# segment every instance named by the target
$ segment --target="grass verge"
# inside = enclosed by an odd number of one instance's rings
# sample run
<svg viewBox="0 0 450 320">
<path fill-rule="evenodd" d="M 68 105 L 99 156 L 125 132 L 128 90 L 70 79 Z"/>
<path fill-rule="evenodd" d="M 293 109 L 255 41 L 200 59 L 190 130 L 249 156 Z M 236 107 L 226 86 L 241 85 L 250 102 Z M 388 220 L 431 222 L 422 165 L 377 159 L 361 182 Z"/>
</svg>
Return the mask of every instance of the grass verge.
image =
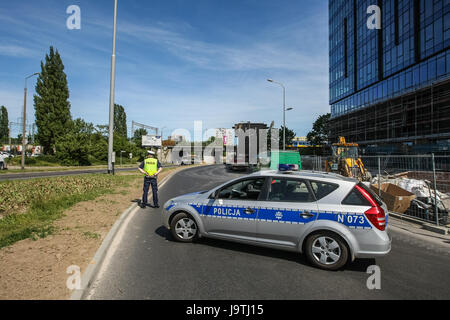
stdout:
<svg viewBox="0 0 450 320">
<path fill-rule="evenodd" d="M 114 192 L 117 187 L 129 187 L 129 183 L 141 176 L 134 174 L 114 175 L 94 174 L 71 177 L 45 178 L 40 179 L 0 182 L 0 189 L 9 191 L 0 200 L 3 204 L 0 210 L 4 215 L 0 222 L 0 248 L 10 245 L 18 241 L 29 238 L 36 239 L 44 237 L 55 232 L 52 222 L 61 217 L 64 211 L 79 202 L 91 200 L 105 194 Z"/>
</svg>

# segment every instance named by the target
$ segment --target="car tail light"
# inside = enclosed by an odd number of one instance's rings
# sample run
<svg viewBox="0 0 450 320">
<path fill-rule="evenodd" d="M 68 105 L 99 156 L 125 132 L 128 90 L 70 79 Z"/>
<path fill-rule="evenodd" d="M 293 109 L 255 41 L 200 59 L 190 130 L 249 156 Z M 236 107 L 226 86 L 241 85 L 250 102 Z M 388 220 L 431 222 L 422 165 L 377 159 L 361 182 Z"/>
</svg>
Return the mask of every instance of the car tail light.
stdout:
<svg viewBox="0 0 450 320">
<path fill-rule="evenodd" d="M 378 229 L 382 231 L 386 230 L 385 229 L 385 213 L 383 209 L 372 197 L 368 192 L 361 187 L 357 185 L 354 187 L 362 194 L 364 198 L 368 200 L 372 207 L 368 210 L 364 212 L 365 215 L 372 224 Z"/>
</svg>

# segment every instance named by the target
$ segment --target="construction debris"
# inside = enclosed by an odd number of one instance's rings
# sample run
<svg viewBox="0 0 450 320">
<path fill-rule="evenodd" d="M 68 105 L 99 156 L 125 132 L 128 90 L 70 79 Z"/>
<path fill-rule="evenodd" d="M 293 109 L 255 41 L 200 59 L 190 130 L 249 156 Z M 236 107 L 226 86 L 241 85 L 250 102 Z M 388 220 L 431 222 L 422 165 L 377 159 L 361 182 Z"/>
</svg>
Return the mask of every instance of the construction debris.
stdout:
<svg viewBox="0 0 450 320">
<path fill-rule="evenodd" d="M 438 213 L 439 224 L 446 225 L 449 221 L 448 217 L 450 206 L 450 194 L 441 192 L 438 190 L 435 191 L 430 181 L 426 180 L 421 180 L 408 178 L 411 172 L 407 172 L 380 178 L 380 195 L 390 211 L 406 214 L 430 221 L 436 221 L 436 210 Z M 371 182 L 371 188 L 378 193 L 379 191 L 378 177 L 374 177 Z"/>
</svg>

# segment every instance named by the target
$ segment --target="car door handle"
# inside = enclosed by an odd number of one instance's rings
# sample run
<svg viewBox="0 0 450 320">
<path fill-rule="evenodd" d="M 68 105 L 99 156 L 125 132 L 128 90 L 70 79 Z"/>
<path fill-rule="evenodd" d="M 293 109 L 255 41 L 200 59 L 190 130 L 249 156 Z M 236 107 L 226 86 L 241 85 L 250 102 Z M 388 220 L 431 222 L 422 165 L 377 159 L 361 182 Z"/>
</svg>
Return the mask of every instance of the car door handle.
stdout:
<svg viewBox="0 0 450 320">
<path fill-rule="evenodd" d="M 313 214 L 308 211 L 306 211 L 300 214 L 300 216 L 304 218 L 310 218 L 314 217 L 314 214 Z"/>
<path fill-rule="evenodd" d="M 255 210 L 251 209 L 252 208 L 248 208 L 244 210 L 244 213 L 249 215 L 255 213 Z"/>
</svg>

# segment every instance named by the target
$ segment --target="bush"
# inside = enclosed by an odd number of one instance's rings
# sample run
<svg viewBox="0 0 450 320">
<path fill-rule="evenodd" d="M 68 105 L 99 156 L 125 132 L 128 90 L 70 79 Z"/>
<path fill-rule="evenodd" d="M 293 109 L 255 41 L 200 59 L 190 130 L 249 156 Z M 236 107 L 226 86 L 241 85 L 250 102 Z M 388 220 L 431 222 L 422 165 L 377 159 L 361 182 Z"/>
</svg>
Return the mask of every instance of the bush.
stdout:
<svg viewBox="0 0 450 320">
<path fill-rule="evenodd" d="M 69 166 L 73 165 L 78 166 L 85 166 L 90 165 L 89 158 L 88 139 L 86 134 L 80 133 L 69 133 L 64 136 L 58 139 L 56 143 L 56 157 L 60 160 L 62 165 L 66 165 Z"/>
<path fill-rule="evenodd" d="M 59 159 L 52 155 L 41 155 L 35 158 L 35 159 L 39 161 L 40 162 L 46 162 L 55 164 L 59 164 Z"/>
</svg>

